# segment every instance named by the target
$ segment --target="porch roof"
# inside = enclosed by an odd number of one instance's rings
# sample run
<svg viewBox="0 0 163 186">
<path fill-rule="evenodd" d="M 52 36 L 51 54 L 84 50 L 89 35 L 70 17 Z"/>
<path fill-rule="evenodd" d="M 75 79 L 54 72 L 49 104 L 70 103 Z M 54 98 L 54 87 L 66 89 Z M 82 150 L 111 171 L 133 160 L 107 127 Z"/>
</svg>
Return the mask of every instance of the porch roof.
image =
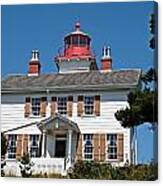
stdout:
<svg viewBox="0 0 163 186">
<path fill-rule="evenodd" d="M 57 130 L 61 128 L 66 130 L 70 129 L 79 133 L 80 131 L 77 124 L 71 120 L 57 113 L 54 113 L 56 114 L 40 121 L 30 123 L 16 127 L 11 128 L 7 130 L 3 131 L 3 133 L 12 134 L 23 133 L 28 133 L 28 134 L 32 132 L 32 134 L 34 134 L 33 130 L 23 130 L 26 128 L 27 129 L 33 126 L 37 127 L 42 130 L 42 129 L 47 128 L 55 130 Z M 39 134 L 39 133 L 35 128 L 35 132 Z M 54 125 L 51 124 L 54 122 Z M 59 125 L 57 128 L 58 123 Z M 52 125 L 49 125 L 50 124 Z"/>
<path fill-rule="evenodd" d="M 58 130 L 62 129 L 65 130 L 69 130 L 69 129 L 74 131 L 78 133 L 80 132 L 79 128 L 78 127 L 77 123 L 76 123 L 69 119 L 65 117 L 58 113 L 54 113 L 56 114 L 53 116 L 51 116 L 43 120 L 41 120 L 41 122 L 37 124 L 40 129 L 43 130 L 43 129 Z"/>
</svg>

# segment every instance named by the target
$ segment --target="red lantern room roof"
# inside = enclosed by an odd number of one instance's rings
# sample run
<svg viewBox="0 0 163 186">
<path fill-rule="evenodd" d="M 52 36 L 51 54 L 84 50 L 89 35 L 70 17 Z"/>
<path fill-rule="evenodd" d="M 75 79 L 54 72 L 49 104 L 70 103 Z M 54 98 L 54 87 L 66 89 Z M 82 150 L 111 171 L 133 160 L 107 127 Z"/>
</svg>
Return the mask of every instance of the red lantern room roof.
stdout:
<svg viewBox="0 0 163 186">
<path fill-rule="evenodd" d="M 82 35 L 88 37 L 90 38 L 88 39 L 91 39 L 88 34 L 82 31 L 81 32 L 81 28 L 80 30 L 81 26 L 79 22 L 78 21 L 75 25 L 75 31 L 72 32 L 65 36 L 65 39 L 70 36 L 75 35 Z"/>
<path fill-rule="evenodd" d="M 84 33 L 86 32 L 81 31 L 80 27 L 80 23 L 78 21 L 75 25 L 75 31 L 74 31 L 70 33 L 64 37 L 64 50 L 63 54 L 61 54 L 55 58 L 57 62 L 69 60 L 74 59 L 87 59 L 94 58 L 94 56 L 91 51 L 90 43 L 91 39 L 88 34 Z"/>
</svg>

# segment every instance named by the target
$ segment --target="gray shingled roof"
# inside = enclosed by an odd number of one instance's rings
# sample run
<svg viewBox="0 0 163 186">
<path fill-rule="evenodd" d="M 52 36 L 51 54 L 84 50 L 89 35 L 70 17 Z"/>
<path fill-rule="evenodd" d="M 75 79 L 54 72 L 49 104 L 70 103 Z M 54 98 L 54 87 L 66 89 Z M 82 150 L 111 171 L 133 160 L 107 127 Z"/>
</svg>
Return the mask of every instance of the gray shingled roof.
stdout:
<svg viewBox="0 0 163 186">
<path fill-rule="evenodd" d="M 127 70 L 122 70 L 107 72 L 94 71 L 90 72 L 73 73 L 61 74 L 42 74 L 38 76 L 16 75 L 12 75 L 2 80 L 2 92 L 14 90 L 17 91 L 24 90 L 44 90 L 48 88 L 48 89 L 53 90 L 80 89 L 102 87 L 108 87 L 121 88 L 119 87 L 129 88 L 138 85 L 141 72 L 141 70 L 139 69 L 125 69 Z"/>
</svg>

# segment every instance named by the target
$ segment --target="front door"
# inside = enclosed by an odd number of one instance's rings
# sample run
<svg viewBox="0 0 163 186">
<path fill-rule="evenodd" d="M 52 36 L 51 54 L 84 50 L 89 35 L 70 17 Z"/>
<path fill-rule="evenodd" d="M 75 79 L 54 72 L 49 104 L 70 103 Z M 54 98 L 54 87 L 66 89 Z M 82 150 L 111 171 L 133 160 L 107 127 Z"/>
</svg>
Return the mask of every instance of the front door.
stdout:
<svg viewBox="0 0 163 186">
<path fill-rule="evenodd" d="M 55 157 L 65 157 L 66 153 L 66 139 L 56 139 L 56 146 L 55 153 Z"/>
</svg>

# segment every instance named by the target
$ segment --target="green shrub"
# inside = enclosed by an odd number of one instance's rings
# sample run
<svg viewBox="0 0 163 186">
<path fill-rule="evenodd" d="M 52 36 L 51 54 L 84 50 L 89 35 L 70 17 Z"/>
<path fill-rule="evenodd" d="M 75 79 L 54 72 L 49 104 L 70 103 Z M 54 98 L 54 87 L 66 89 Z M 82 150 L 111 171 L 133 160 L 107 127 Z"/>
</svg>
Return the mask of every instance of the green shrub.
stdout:
<svg viewBox="0 0 163 186">
<path fill-rule="evenodd" d="M 69 178 L 76 179 L 93 179 L 120 180 L 141 180 L 148 181 L 156 180 L 158 177 L 158 169 L 157 165 L 140 165 L 136 166 L 120 167 L 113 167 L 109 164 L 104 164 L 91 161 L 78 161 L 75 165 L 72 173 L 69 173 Z"/>
</svg>

